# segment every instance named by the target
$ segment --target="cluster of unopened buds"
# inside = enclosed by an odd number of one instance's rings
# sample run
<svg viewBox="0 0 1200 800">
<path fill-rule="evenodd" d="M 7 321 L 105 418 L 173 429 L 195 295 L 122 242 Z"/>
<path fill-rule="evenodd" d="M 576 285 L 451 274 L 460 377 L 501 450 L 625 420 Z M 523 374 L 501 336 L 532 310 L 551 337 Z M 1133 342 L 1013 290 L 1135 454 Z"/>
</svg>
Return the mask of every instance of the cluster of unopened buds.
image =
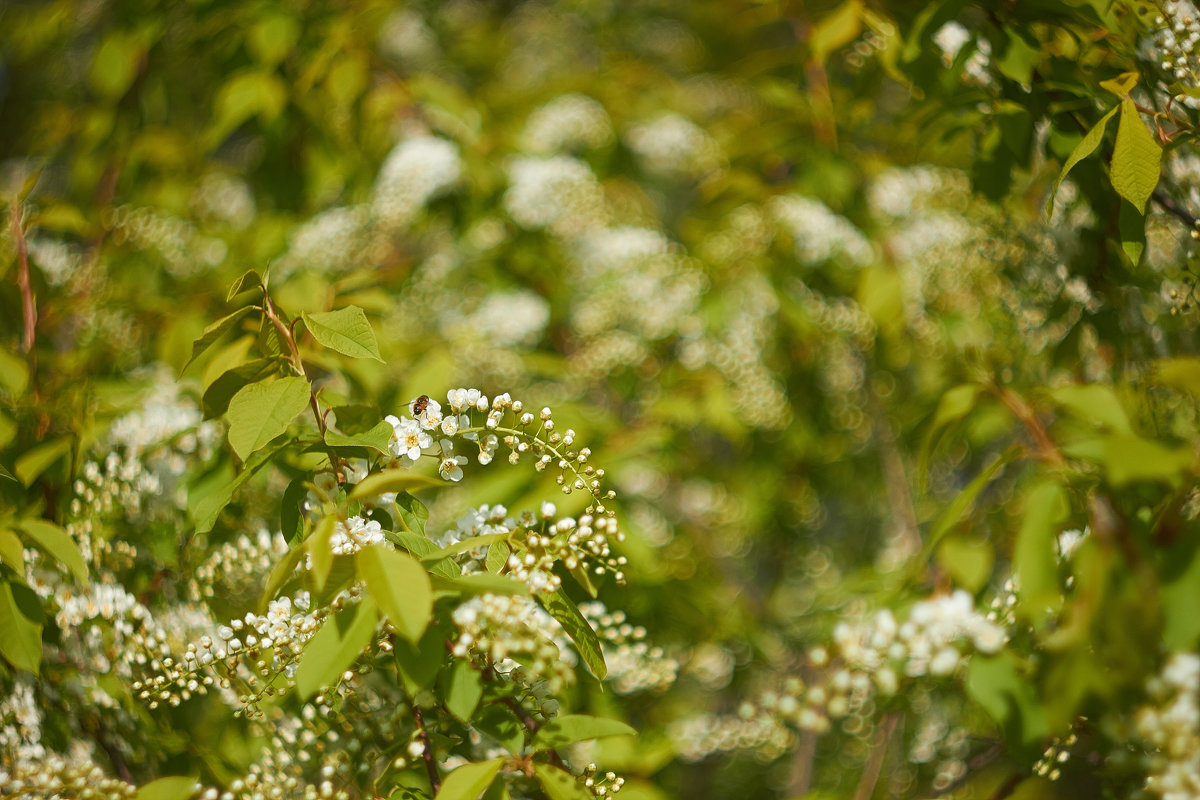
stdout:
<svg viewBox="0 0 1200 800">
<path fill-rule="evenodd" d="M 610 771 L 600 774 L 598 766 L 594 763 L 590 763 L 584 768 L 581 780 L 582 785 L 595 797 L 601 798 L 619 793 L 624 785 L 625 779 Z"/>
<path fill-rule="evenodd" d="M 567 661 L 566 641 L 558 622 L 527 596 L 485 594 L 466 601 L 453 611 L 453 617 L 460 634 L 451 647 L 453 655 L 458 658 L 474 657 L 499 673 L 516 677 L 513 672 L 518 666 L 518 656 L 523 668 L 520 672 L 532 682 L 544 681 L 552 694 L 574 681 L 573 658 Z"/>
<path fill-rule="evenodd" d="M 456 482 L 462 479 L 467 458 L 455 454 L 455 439 L 473 442 L 478 447 L 478 459 L 481 464 L 491 463 L 501 443 L 509 449 L 508 462 L 516 464 L 525 456 L 533 457 L 535 469 L 557 468 L 560 472 L 557 482 L 564 494 L 586 490 L 601 503 L 594 508 L 597 515 L 607 512 L 601 502 L 616 496 L 611 490 L 602 494 L 601 487 L 604 471 L 589 464 L 590 448 L 573 449 L 576 436 L 574 430 L 557 431 L 550 409 L 544 407 L 536 414 L 526 410 L 523 403 L 504 393 L 490 400 L 475 388 L 460 388 L 447 391 L 447 407 L 424 394 L 408 405 L 409 416 L 399 417 L 390 415 L 385 418 L 394 428 L 390 451 L 398 461 L 413 463 L 423 456 L 437 458 L 442 479 Z"/>
</svg>

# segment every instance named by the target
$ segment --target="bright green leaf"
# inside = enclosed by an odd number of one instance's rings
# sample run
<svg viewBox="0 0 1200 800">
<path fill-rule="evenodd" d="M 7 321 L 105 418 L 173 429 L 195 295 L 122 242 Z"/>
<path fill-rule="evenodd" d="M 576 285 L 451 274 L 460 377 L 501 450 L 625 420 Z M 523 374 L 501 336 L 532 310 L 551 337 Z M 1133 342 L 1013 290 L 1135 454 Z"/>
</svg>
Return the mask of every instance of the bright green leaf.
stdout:
<svg viewBox="0 0 1200 800">
<path fill-rule="evenodd" d="M 380 608 L 400 633 L 412 643 L 420 640 L 430 620 L 433 601 L 430 579 L 424 568 L 410 556 L 383 546 L 373 545 L 361 549 L 356 556 L 359 573 L 366 583 L 368 590 Z"/>
<path fill-rule="evenodd" d="M 502 764 L 502 759 L 497 758 L 485 762 L 464 764 L 449 773 L 443 781 L 435 800 L 475 800 L 488 788 Z"/>
<path fill-rule="evenodd" d="M 847 0 L 831 13 L 824 17 L 813 26 L 809 43 L 813 60 L 823 65 L 831 53 L 855 40 L 861 32 L 861 17 L 862 5 L 859 0 Z"/>
<path fill-rule="evenodd" d="M 25 486 L 30 486 L 38 477 L 63 456 L 70 452 L 72 445 L 72 440 L 68 437 L 64 437 L 41 444 L 30 449 L 17 458 L 14 465 L 14 470 L 17 476 Z"/>
<path fill-rule="evenodd" d="M 236 454 L 243 460 L 278 436 L 284 433 L 291 421 L 309 406 L 311 388 L 307 380 L 300 377 L 287 377 L 268 383 L 259 382 L 247 385 L 237 392 L 230 401 L 226 415 L 229 422 L 228 440 Z"/>
<path fill-rule="evenodd" d="M 326 432 L 325 439 L 326 444 L 333 447 L 367 447 L 388 456 L 392 455 L 388 446 L 394 434 L 394 429 L 390 423 L 385 420 L 380 422 L 371 429 L 363 433 L 351 435 L 344 435 L 331 430 Z"/>
<path fill-rule="evenodd" d="M 1104 466 L 1108 480 L 1116 488 L 1139 482 L 1163 482 L 1174 486 L 1181 480 L 1182 474 L 1192 464 L 1193 454 L 1189 447 L 1176 447 L 1130 434 L 1105 437 L 1103 446 Z"/>
<path fill-rule="evenodd" d="M 372 358 L 383 363 L 374 331 L 361 308 L 352 305 L 341 309 L 327 312 L 304 313 L 303 318 L 308 330 L 319 343 L 341 354 L 358 358 Z"/>
<path fill-rule="evenodd" d="M 1054 203 L 1059 187 L 1070 171 L 1080 162 L 1092 154 L 1101 143 L 1109 121 L 1119 108 L 1115 107 L 1107 113 L 1093 126 L 1076 146 L 1064 164 L 1052 188 L 1046 207 L 1046 215 L 1050 216 L 1053 211 Z"/>
<path fill-rule="evenodd" d="M 463 722 L 470 722 L 482 695 L 483 688 L 480 675 L 468 661 L 457 659 L 449 674 L 443 692 L 443 696 L 446 707 L 454 717 Z"/>
<path fill-rule="evenodd" d="M 211 346 L 229 332 L 235 329 L 238 324 L 256 310 L 252 307 L 248 306 L 239 309 L 205 328 L 200 337 L 193 342 L 191 357 L 184 366 L 184 371 L 201 355 Z"/>
<path fill-rule="evenodd" d="M 427 476 L 401 469 L 391 469 L 369 475 L 355 486 L 349 496 L 351 500 L 358 499 L 374 498 L 386 493 L 443 486 L 444 484 Z M 420 532 L 424 532 L 422 523 Z M 401 502 L 398 496 L 397 503 Z"/>
<path fill-rule="evenodd" d="M 22 582 L 0 580 L 0 654 L 13 666 L 38 674 L 42 650 L 41 636 L 44 616 L 40 600 L 34 591 Z"/>
<path fill-rule="evenodd" d="M 194 795 L 201 785 L 195 778 L 184 776 L 171 776 L 157 779 L 140 787 L 134 796 L 134 800 L 187 800 Z"/>
<path fill-rule="evenodd" d="M 21 530 L 44 550 L 67 567 L 79 582 L 86 585 L 88 581 L 88 570 L 81 553 L 73 538 L 63 529 L 45 520 L 25 519 L 18 522 Z"/>
<path fill-rule="evenodd" d="M 1089 384 L 1076 386 L 1064 386 L 1051 391 L 1051 395 L 1055 401 L 1075 417 L 1119 433 L 1131 433 L 1132 429 L 1129 420 L 1121 403 L 1112 387 L 1104 384 Z"/>
<path fill-rule="evenodd" d="M 562 715 L 547 722 L 539 729 L 532 746 L 535 751 L 561 748 L 575 742 L 612 736 L 636 735 L 636 730 L 624 723 L 617 720 L 584 715 Z"/>
<path fill-rule="evenodd" d="M 10 530 L 0 529 L 0 562 L 8 565 L 19 575 L 24 575 L 24 548 L 16 533 Z"/>
<path fill-rule="evenodd" d="M 1121 104 L 1121 114 L 1115 143 L 1111 169 L 1112 185 L 1120 195 L 1131 203 L 1140 213 L 1144 214 L 1146 204 L 1159 181 L 1162 150 L 1147 129 L 1134 102 L 1126 98 Z"/>
<path fill-rule="evenodd" d="M 599 641 L 594 630 L 572 602 L 561 589 L 554 593 L 539 593 L 537 598 L 543 606 L 561 625 L 574 644 L 589 672 L 599 680 L 603 680 L 608 673 Z"/>
<path fill-rule="evenodd" d="M 1020 583 L 1021 591 L 1018 610 L 1026 619 L 1041 620 L 1045 612 L 1058 606 L 1061 595 L 1057 574 L 1057 525 L 1064 520 L 1067 510 L 1065 494 L 1057 483 L 1045 481 L 1026 492 L 1025 509 L 1014 550 L 1013 563 L 1014 572 Z"/>
<path fill-rule="evenodd" d="M 550 800 L 593 800 L 593 794 L 583 787 L 579 780 L 573 775 L 557 767 L 539 763 L 534 765 L 535 774 Z"/>
<path fill-rule="evenodd" d="M 297 691 L 301 698 L 307 700 L 322 688 L 335 682 L 342 672 L 349 668 L 370 642 L 377 629 L 378 615 L 374 602 L 369 598 L 365 598 L 357 604 L 341 610 L 328 619 L 306 645 L 295 675 Z"/>
</svg>

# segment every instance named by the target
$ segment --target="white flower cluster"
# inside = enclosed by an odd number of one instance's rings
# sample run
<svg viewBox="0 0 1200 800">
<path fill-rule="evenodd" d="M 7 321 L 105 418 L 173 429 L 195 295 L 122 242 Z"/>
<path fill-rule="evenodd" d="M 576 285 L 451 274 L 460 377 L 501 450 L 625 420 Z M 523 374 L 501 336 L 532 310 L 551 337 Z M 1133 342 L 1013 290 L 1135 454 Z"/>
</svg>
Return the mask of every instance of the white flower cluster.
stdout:
<svg viewBox="0 0 1200 800">
<path fill-rule="evenodd" d="M 1200 13 L 1190 0 L 1168 0 L 1160 5 L 1160 12 L 1153 21 L 1153 41 L 1161 68 L 1185 88 L 1194 88 L 1200 85 Z M 1197 100 L 1181 91 L 1175 99 L 1193 108 L 1197 107 Z"/>
<path fill-rule="evenodd" d="M 942 52 L 943 63 L 949 67 L 957 58 L 963 47 L 972 42 L 974 49 L 967 58 L 963 66 L 964 73 L 970 82 L 984 86 L 992 84 L 994 79 L 987 70 L 990 64 L 991 46 L 989 40 L 983 37 L 975 37 L 967 28 L 957 21 L 948 21 L 934 35 L 933 40 Z"/>
<path fill-rule="evenodd" d="M 483 341 L 500 348 L 534 344 L 540 339 L 550 320 L 550 305 L 543 297 L 529 290 L 516 290 L 489 293 L 474 311 L 451 323 L 453 327 L 458 328 L 464 337 Z"/>
<path fill-rule="evenodd" d="M 968 176 L 960 170 L 922 164 L 908 167 L 893 167 L 885 170 L 874 178 L 867 192 L 867 204 L 876 219 L 883 220 L 906 217 L 919 209 L 933 207 L 962 210 L 970 199 L 970 185 Z"/>
<path fill-rule="evenodd" d="M 721 162 L 721 152 L 719 146 L 706 131 L 680 114 L 669 112 L 633 126 L 626 132 L 624 139 L 646 172 L 669 177 L 683 176 L 694 177 L 701 176 L 719 167 Z"/>
<path fill-rule="evenodd" d="M 192 206 L 202 219 L 219 221 L 228 225 L 234 230 L 239 231 L 245 230 L 254 220 L 256 213 L 256 204 L 251 188 L 244 180 L 217 172 L 213 172 L 204 176 L 197 185 L 192 197 Z"/>
<path fill-rule="evenodd" d="M 473 656 L 502 674 L 509 674 L 520 665 L 529 683 L 544 683 L 550 694 L 555 694 L 574 682 L 575 653 L 565 648 L 565 640 L 560 624 L 531 599 L 525 596 L 484 594 L 467 600 L 455 609 L 452 616 L 460 632 L 451 649 L 458 659 Z"/>
<path fill-rule="evenodd" d="M 602 105 L 592 98 L 577 94 L 566 94 L 555 98 L 530 114 L 521 137 L 521 145 L 528 153 L 547 154 L 602 147 L 613 141 L 613 128 L 608 114 Z"/>
<path fill-rule="evenodd" d="M 151 208 L 135 208 L 128 206 L 121 206 L 110 212 L 111 218 L 107 221 L 111 228 L 110 237 L 116 245 L 126 241 L 140 249 L 157 251 L 164 260 L 168 271 L 177 278 L 186 278 L 219 266 L 225 259 L 228 252 L 228 245 L 221 239 L 200 234 L 191 223 Z"/>
<path fill-rule="evenodd" d="M 842 257 L 852 266 L 864 266 L 874 261 L 874 250 L 869 240 L 846 218 L 835 214 L 824 204 L 812 198 L 796 195 L 781 195 L 772 199 L 769 204 L 770 213 L 788 232 L 794 241 L 797 258 L 805 264 L 814 264 Z"/>
<path fill-rule="evenodd" d="M 439 48 L 436 36 L 419 13 L 410 9 L 402 9 L 389 14 L 380 31 L 380 50 L 385 56 L 407 65 L 417 65 L 426 64 L 434 60 L 439 54 Z"/>
<path fill-rule="evenodd" d="M 738 750 L 752 750 L 762 753 L 764 759 L 773 759 L 787 751 L 792 744 L 793 738 L 789 730 L 770 714 L 757 713 L 751 709 L 744 709 L 745 715 L 725 715 L 703 714 L 670 722 L 666 732 L 672 741 L 680 758 L 688 762 L 697 762 L 713 754 Z"/>
<path fill-rule="evenodd" d="M 182 656 L 177 659 L 171 655 L 164 636 L 149 652 L 162 654 L 145 663 L 150 674 L 133 683 L 134 692 L 153 709 L 164 703 L 174 707 L 194 695 L 204 695 L 214 685 L 227 694 L 234 687 L 230 677 L 236 674 L 241 693 L 229 699 L 243 706 L 238 711 L 252 717 L 260 700 L 285 691 L 306 645 L 330 614 L 356 603 L 362 588 L 354 586 L 339 593 L 328 606 L 310 610 L 311 600 L 306 590 L 271 601 L 266 614 L 260 615 L 249 612 L 225 625 L 216 626 L 214 634 L 204 634 L 195 642 L 189 642 Z M 218 663 L 222 668 L 218 674 L 211 671 Z"/>
<path fill-rule="evenodd" d="M 41 271 L 50 286 L 61 286 L 69 281 L 83 265 L 83 257 L 76 246 L 41 236 L 37 236 L 30 239 L 27 244 L 29 258 Z"/>
<path fill-rule="evenodd" d="M 1136 717 L 1136 732 L 1155 750 L 1148 759 L 1149 774 L 1145 790 L 1166 800 L 1194 800 L 1200 796 L 1200 656 L 1192 653 L 1175 653 L 1168 660 L 1161 674 L 1148 682 L 1147 692 L 1152 701 L 1139 710 Z"/>
<path fill-rule="evenodd" d="M 281 277 L 301 268 L 308 267 L 331 272 L 344 272 L 361 265 L 369 240 L 370 207 L 365 204 L 347 207 L 334 207 L 319 213 L 295 228 L 289 236 L 287 253 L 273 265 L 273 272 Z"/>
<path fill-rule="evenodd" d="M 189 595 L 193 600 L 201 601 L 217 596 L 216 587 L 218 583 L 227 588 L 245 585 L 257 587 L 264 574 L 269 574 L 272 568 L 287 554 L 289 547 L 281 532 L 272 533 L 263 527 L 252 537 L 242 534 L 230 542 L 223 542 L 214 549 L 203 562 L 194 569 L 189 577 Z"/>
<path fill-rule="evenodd" d="M 556 156 L 547 158 L 522 157 L 514 159 L 507 167 L 510 185 L 503 198 L 504 207 L 513 220 L 523 227 L 530 229 L 547 228 L 561 236 L 571 237 L 603 223 L 607 217 L 602 190 L 595 176 L 585 163 L 569 156 Z"/>
<path fill-rule="evenodd" d="M 336 523 L 329 542 L 331 552 L 335 555 L 351 555 L 370 545 L 384 542 L 384 537 L 381 524 L 374 520 L 368 520 L 356 515 L 345 521 L 340 520 Z"/>
<path fill-rule="evenodd" d="M 377 220 L 390 227 L 403 228 L 408 226 L 428 202 L 457 183 L 462 175 L 463 165 L 456 146 L 447 140 L 428 135 L 417 135 L 402 141 L 389 153 L 377 177 L 372 201 L 374 214 Z"/>
</svg>

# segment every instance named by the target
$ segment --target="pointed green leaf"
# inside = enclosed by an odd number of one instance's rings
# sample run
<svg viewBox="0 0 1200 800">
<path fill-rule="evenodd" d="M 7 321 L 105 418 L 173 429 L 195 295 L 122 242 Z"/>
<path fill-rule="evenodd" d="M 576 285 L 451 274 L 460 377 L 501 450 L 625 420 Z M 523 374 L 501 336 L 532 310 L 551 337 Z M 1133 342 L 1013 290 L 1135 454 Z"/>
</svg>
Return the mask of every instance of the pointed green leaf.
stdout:
<svg viewBox="0 0 1200 800">
<path fill-rule="evenodd" d="M 334 556 L 332 552 L 330 542 L 339 520 L 333 514 L 321 518 L 313 533 L 305 542 L 305 547 L 311 558 L 311 566 L 310 573 L 318 590 L 323 588 L 332 568 Z"/>
<path fill-rule="evenodd" d="M 303 318 L 308 330 L 318 342 L 326 347 L 348 356 L 359 358 L 372 358 L 383 363 L 374 331 L 361 308 L 352 305 L 345 308 L 327 312 L 304 313 Z"/>
<path fill-rule="evenodd" d="M 471 537 L 460 541 L 422 557 L 422 561 L 434 561 L 460 554 L 477 548 L 487 546 L 504 539 L 509 534 L 505 533 L 494 533 Z"/>
<path fill-rule="evenodd" d="M 1087 385 L 1065 386 L 1052 390 L 1051 395 L 1055 401 L 1079 419 L 1091 422 L 1119 433 L 1132 433 L 1132 429 L 1128 418 L 1112 387 L 1104 384 L 1089 384 Z"/>
<path fill-rule="evenodd" d="M 19 522 L 19 528 L 44 550 L 67 567 L 79 582 L 86 585 L 88 581 L 88 570 L 78 546 L 69 534 L 58 526 L 44 520 L 26 519 Z"/>
<path fill-rule="evenodd" d="M 1057 526 L 1065 517 L 1067 508 L 1065 495 L 1061 486 L 1054 482 L 1044 481 L 1026 493 L 1025 511 L 1014 549 L 1013 568 L 1021 589 L 1018 611 L 1026 619 L 1041 621 L 1046 612 L 1058 606 L 1061 596 L 1057 573 Z"/>
<path fill-rule="evenodd" d="M 187 776 L 172 776 L 157 779 L 140 787 L 134 796 L 134 800 L 186 800 L 196 794 L 201 785 L 195 778 Z"/>
<path fill-rule="evenodd" d="M 41 636 L 44 616 L 38 596 L 24 583 L 0 580 L 0 654 L 13 666 L 38 674 L 42 650 Z"/>
<path fill-rule="evenodd" d="M 364 433 L 349 435 L 341 434 L 331 430 L 327 431 L 325 437 L 325 444 L 334 447 L 363 447 L 377 451 L 390 457 L 391 453 L 389 446 L 395 431 L 391 424 L 385 420 L 380 422 Z"/>
<path fill-rule="evenodd" d="M 485 762 L 464 764 L 448 774 L 436 795 L 435 800 L 476 800 L 490 785 L 501 765 L 502 759 L 497 758 Z"/>
<path fill-rule="evenodd" d="M 46 470 L 71 450 L 72 442 L 71 437 L 63 437 L 37 446 L 27 451 L 17 458 L 14 465 L 14 470 L 17 476 L 25 486 L 29 486 Z"/>
<path fill-rule="evenodd" d="M 419 641 L 431 619 L 433 599 L 429 575 L 417 561 L 407 554 L 379 545 L 371 545 L 360 550 L 356 556 L 359 573 L 366 583 L 369 592 L 400 634 L 411 642 Z"/>
<path fill-rule="evenodd" d="M 204 533 L 211 530 L 225 506 L 232 500 L 233 495 L 259 471 L 278 452 L 287 446 L 287 442 L 282 442 L 253 456 L 236 476 L 215 486 L 209 487 L 203 493 L 189 489 L 188 500 L 188 510 L 196 526 L 196 533 Z"/>
<path fill-rule="evenodd" d="M 599 680 L 603 680 L 608 673 L 599 641 L 594 630 L 573 603 L 560 588 L 556 593 L 539 593 L 537 598 L 543 606 L 561 625 L 574 644 L 589 672 Z"/>
<path fill-rule="evenodd" d="M 411 533 L 424 537 L 426 523 L 429 517 L 429 510 L 422 502 L 404 490 L 399 490 L 394 503 L 401 522 L 405 529 Z"/>
<path fill-rule="evenodd" d="M 1113 486 L 1120 487 L 1139 482 L 1163 482 L 1174 486 L 1180 481 L 1182 474 L 1193 462 L 1193 453 L 1189 447 L 1178 447 L 1130 434 L 1118 434 L 1104 438 L 1103 446 L 1103 463 L 1108 480 Z"/>
<path fill-rule="evenodd" d="M 813 26 L 809 42 L 813 60 L 823 65 L 830 54 L 853 41 L 858 37 L 861 31 L 861 21 L 862 3 L 858 0 L 848 0 Z"/>
<path fill-rule="evenodd" d="M 437 625 L 437 620 L 433 620 L 418 643 L 411 644 L 402 638 L 396 638 L 393 642 L 393 650 L 396 663 L 404 678 L 406 689 L 412 694 L 432 687 L 443 661 L 448 655 L 444 646 L 448 632 Z"/>
<path fill-rule="evenodd" d="M 1119 107 L 1114 107 L 1095 124 L 1075 147 L 1064 164 L 1054 184 L 1047 203 L 1046 210 L 1046 216 L 1052 215 L 1056 194 L 1061 184 L 1068 174 L 1076 165 L 1095 151 L 1102 141 L 1108 122 L 1117 111 Z"/>
<path fill-rule="evenodd" d="M 1141 214 L 1145 214 L 1145 207 L 1159 180 L 1162 149 L 1147 129 L 1133 101 L 1126 98 L 1121 104 L 1121 113 L 1111 167 L 1112 185 L 1120 195 L 1131 203 Z"/>
<path fill-rule="evenodd" d="M 0 562 L 8 565 L 19 575 L 24 575 L 24 548 L 16 533 L 10 530 L 0 530 Z"/>
<path fill-rule="evenodd" d="M 628 725 L 617 720 L 584 715 L 562 715 L 545 723 L 538 731 L 532 746 L 535 751 L 555 749 L 580 741 L 620 735 L 636 735 L 636 730 Z"/>
<path fill-rule="evenodd" d="M 446 707 L 454 717 L 463 722 L 470 722 L 482 695 L 483 688 L 480 675 L 469 662 L 458 659 L 455 663 L 447 678 L 443 693 L 444 700 Z"/>
<path fill-rule="evenodd" d="M 0 464 L 0 477 L 8 479 L 14 482 L 20 482 L 17 477 L 10 472 L 3 464 Z"/>
<path fill-rule="evenodd" d="M 501 541 L 497 541 L 489 547 L 486 559 L 486 568 L 489 573 L 495 574 L 499 574 L 506 564 L 510 554 L 511 550 L 507 542 Z"/>
<path fill-rule="evenodd" d="M 528 585 L 504 575 L 496 575 L 487 572 L 464 575 L 460 574 L 446 578 L 435 576 L 434 581 L 434 586 L 437 590 L 470 595 L 495 594 L 528 596 L 531 592 Z"/>
<path fill-rule="evenodd" d="M 241 293 L 261 289 L 263 285 L 263 280 L 256 270 L 251 269 L 245 272 L 236 280 L 231 285 L 227 295 L 227 302 L 232 301 L 234 297 Z"/>
<path fill-rule="evenodd" d="M 593 800 L 593 794 L 583 787 L 576 776 L 560 768 L 546 764 L 534 764 L 535 774 L 546 794 L 552 800 Z"/>
<path fill-rule="evenodd" d="M 1127 97 L 1130 92 L 1136 84 L 1140 77 L 1140 73 L 1136 71 L 1132 71 L 1123 73 L 1115 78 L 1102 81 L 1098 84 L 1103 88 L 1123 98 Z"/>
<path fill-rule="evenodd" d="M 281 357 L 254 359 L 225 371 L 208 385 L 203 391 L 202 402 L 204 412 L 208 418 L 218 417 L 226 412 L 233 396 L 247 385 L 263 381 L 268 378 L 282 373 L 286 363 Z"/>
<path fill-rule="evenodd" d="M 192 353 L 183 369 L 185 372 L 191 364 L 211 346 L 227 333 L 234 329 L 241 321 L 256 310 L 252 307 L 248 306 L 239 309 L 206 327 L 199 338 L 193 342 Z"/>
<path fill-rule="evenodd" d="M 247 385 L 231 398 L 226 416 L 229 421 L 228 439 L 235 453 L 244 460 L 251 454 L 285 432 L 290 422 L 308 406 L 311 390 L 308 381 L 300 377 L 288 377 L 267 384 L 261 382 Z"/>
<path fill-rule="evenodd" d="M 308 699 L 322 688 L 335 682 L 342 672 L 350 667 L 370 642 L 377 628 L 378 614 L 375 604 L 370 598 L 365 598 L 357 604 L 339 611 L 328 619 L 306 645 L 295 675 L 297 691 L 302 699 Z"/>
<path fill-rule="evenodd" d="M 369 475 L 355 486 L 349 496 L 351 500 L 376 497 L 389 492 L 400 492 L 404 490 L 428 488 L 445 485 L 427 476 L 400 469 L 391 469 Z"/>
</svg>

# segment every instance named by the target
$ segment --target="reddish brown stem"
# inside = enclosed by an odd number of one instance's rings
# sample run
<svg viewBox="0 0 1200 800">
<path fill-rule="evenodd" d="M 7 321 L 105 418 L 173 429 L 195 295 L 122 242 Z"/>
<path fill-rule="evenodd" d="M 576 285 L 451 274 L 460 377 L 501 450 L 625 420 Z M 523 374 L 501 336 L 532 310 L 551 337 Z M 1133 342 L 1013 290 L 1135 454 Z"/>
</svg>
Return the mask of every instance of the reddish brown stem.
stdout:
<svg viewBox="0 0 1200 800">
<path fill-rule="evenodd" d="M 440 778 L 437 771 L 431 742 L 427 732 L 420 707 L 414 702 L 409 702 L 418 730 L 418 736 L 423 746 L 423 756 L 433 795 L 437 794 L 440 788 Z"/>
<path fill-rule="evenodd" d="M 22 351 L 27 354 L 31 352 L 34 345 L 36 332 L 37 312 L 31 285 L 26 241 L 22 223 L 22 205 L 20 201 L 14 201 L 10 220 L 13 239 L 16 245 L 18 262 L 18 283 L 21 294 L 24 324 Z"/>
</svg>

